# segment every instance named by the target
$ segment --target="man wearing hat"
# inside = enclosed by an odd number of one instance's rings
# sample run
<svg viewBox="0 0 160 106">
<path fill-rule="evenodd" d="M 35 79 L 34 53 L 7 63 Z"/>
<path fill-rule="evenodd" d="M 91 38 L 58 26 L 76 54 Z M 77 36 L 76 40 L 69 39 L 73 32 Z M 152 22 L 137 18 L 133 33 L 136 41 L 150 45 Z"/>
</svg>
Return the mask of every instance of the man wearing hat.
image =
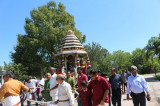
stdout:
<svg viewBox="0 0 160 106">
<path fill-rule="evenodd" d="M 138 71 L 136 66 L 131 66 L 131 71 L 132 75 L 128 78 L 127 87 L 127 100 L 129 100 L 129 95 L 131 90 L 131 94 L 134 106 L 146 106 L 146 96 L 147 98 L 147 100 L 150 101 L 151 99 L 149 91 L 148 86 L 145 79 L 144 78 L 144 77 L 138 74 Z M 147 92 L 147 97 L 145 94 L 144 90 L 145 91 Z"/>
</svg>

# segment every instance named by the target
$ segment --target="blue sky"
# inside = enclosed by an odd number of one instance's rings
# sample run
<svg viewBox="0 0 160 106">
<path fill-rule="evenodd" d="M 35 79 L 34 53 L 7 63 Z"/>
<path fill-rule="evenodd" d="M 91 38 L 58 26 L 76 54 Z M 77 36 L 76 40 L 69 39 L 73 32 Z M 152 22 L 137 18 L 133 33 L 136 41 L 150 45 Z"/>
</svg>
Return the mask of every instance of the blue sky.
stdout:
<svg viewBox="0 0 160 106">
<path fill-rule="evenodd" d="M 137 48 L 143 48 L 147 43 L 149 39 L 153 36 L 157 36 L 160 32 L 160 0 L 56 0 L 57 3 L 62 2 L 66 7 L 66 11 L 73 15 L 75 19 L 77 29 L 87 36 L 85 44 L 90 43 L 93 41 L 100 43 L 103 47 L 107 49 L 111 52 L 118 50 L 122 50 L 127 52 L 131 52 Z M 25 21 L 25 17 L 30 17 L 30 11 L 34 8 L 36 8 L 45 4 L 51 0 L 0 0 L 0 67 L 5 60 L 7 63 L 11 61 L 10 56 L 10 51 L 13 51 L 13 47 L 16 46 L 17 38 L 16 34 L 25 34 L 24 27 Z"/>
</svg>

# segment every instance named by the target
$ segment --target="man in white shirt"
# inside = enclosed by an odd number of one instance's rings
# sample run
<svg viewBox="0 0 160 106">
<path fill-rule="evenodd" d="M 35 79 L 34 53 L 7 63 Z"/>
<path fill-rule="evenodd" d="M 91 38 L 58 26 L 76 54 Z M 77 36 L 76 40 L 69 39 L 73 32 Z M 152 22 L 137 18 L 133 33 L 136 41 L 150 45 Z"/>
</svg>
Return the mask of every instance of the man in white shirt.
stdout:
<svg viewBox="0 0 160 106">
<path fill-rule="evenodd" d="M 27 77 L 25 84 L 30 90 L 31 91 L 27 93 L 27 99 L 32 99 L 32 98 L 31 94 L 33 94 L 34 98 L 34 100 L 37 100 L 36 85 L 38 84 L 38 81 L 34 79 L 28 78 Z M 29 101 L 27 101 L 27 106 L 31 106 L 31 102 Z"/>
<path fill-rule="evenodd" d="M 74 106 L 74 98 L 72 92 L 72 90 L 70 84 L 69 84 L 63 80 L 65 79 L 64 75 L 60 74 L 57 76 L 57 82 L 59 83 L 58 90 L 58 99 L 55 103 L 59 105 L 57 106 Z"/>
<path fill-rule="evenodd" d="M 151 100 L 151 96 L 150 95 L 148 86 L 146 81 L 143 76 L 142 76 L 138 74 L 138 70 L 136 66 L 131 66 L 131 70 L 132 74 L 128 79 L 127 86 L 127 100 L 129 100 L 129 95 L 131 90 L 131 95 L 133 102 L 134 106 L 146 106 L 146 97 L 149 102 Z M 147 96 L 145 93 L 146 90 Z"/>
<path fill-rule="evenodd" d="M 45 79 L 44 81 L 43 75 L 41 75 L 39 80 L 38 81 L 38 86 L 37 91 L 38 97 L 39 99 L 39 95 L 44 89 L 44 85 Z"/>
<path fill-rule="evenodd" d="M 50 91 L 50 95 L 52 98 L 53 103 L 54 102 L 58 100 L 58 84 L 56 80 L 57 74 L 56 73 L 56 69 L 54 68 L 50 68 L 50 72 L 52 76 L 51 75 L 50 82 L 50 89 L 47 90 Z M 57 106 L 55 103 L 53 106 Z"/>
</svg>

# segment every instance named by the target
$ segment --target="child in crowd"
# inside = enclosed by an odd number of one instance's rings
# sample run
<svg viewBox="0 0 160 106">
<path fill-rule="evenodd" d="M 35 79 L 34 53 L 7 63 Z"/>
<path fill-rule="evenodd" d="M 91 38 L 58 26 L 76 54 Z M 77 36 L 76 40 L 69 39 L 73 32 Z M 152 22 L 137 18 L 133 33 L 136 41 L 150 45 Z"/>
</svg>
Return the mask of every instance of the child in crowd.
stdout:
<svg viewBox="0 0 160 106">
<path fill-rule="evenodd" d="M 91 96 L 92 98 L 92 92 L 91 91 L 87 89 L 87 82 L 86 81 L 82 81 L 81 84 L 82 91 L 79 93 L 78 99 L 81 99 L 82 106 L 92 106 L 92 101 Z"/>
</svg>

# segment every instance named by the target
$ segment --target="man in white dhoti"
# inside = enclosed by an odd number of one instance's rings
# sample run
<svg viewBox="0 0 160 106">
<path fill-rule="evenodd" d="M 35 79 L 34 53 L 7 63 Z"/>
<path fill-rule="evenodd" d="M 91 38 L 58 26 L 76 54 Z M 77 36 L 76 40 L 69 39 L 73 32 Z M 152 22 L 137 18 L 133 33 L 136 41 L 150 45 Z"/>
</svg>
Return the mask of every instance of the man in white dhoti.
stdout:
<svg viewBox="0 0 160 106">
<path fill-rule="evenodd" d="M 27 92 L 29 91 L 29 88 L 27 87 L 21 82 L 12 78 L 14 78 L 14 76 L 13 72 L 9 71 L 8 71 L 4 73 L 3 78 L 5 82 L 0 89 L 0 101 L 3 97 L 5 98 L 4 101 L 4 106 L 21 106 L 21 103 L 19 95 L 20 95 L 20 91 L 21 89 Z"/>
<path fill-rule="evenodd" d="M 57 76 L 57 82 L 59 83 L 58 90 L 58 99 L 55 103 L 59 104 L 57 105 L 60 106 L 74 106 L 74 98 L 72 92 L 72 90 L 70 84 L 69 84 L 63 80 L 65 79 L 64 75 L 60 74 Z"/>
<path fill-rule="evenodd" d="M 50 72 L 52 76 L 51 75 L 50 82 L 50 89 L 47 90 L 50 91 L 50 95 L 52 98 L 52 102 L 54 102 L 58 100 L 58 84 L 56 80 L 57 74 L 56 73 L 56 69 L 54 68 L 50 68 Z M 53 106 L 58 106 L 55 104 L 53 104 Z"/>
</svg>

